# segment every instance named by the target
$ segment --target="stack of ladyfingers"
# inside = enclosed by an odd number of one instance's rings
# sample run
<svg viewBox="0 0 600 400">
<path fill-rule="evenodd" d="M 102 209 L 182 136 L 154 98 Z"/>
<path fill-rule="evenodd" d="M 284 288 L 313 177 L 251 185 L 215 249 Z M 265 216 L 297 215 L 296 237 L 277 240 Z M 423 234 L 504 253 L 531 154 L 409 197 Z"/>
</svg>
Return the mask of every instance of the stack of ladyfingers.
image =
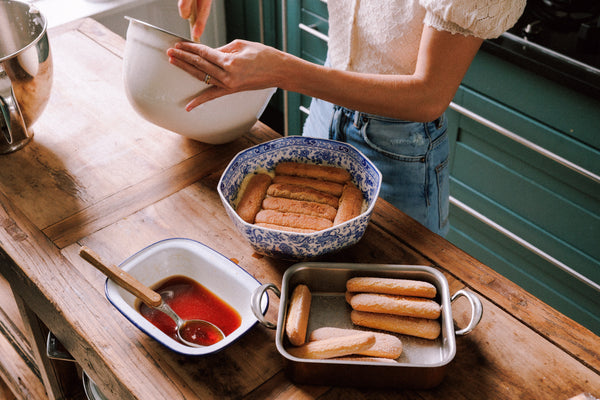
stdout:
<svg viewBox="0 0 600 400">
<path fill-rule="evenodd" d="M 439 320 L 441 313 L 441 307 L 435 300 L 438 291 L 433 284 L 423 281 L 389 278 L 367 277 L 350 278 L 346 283 L 346 299 L 352 308 L 351 320 L 356 325 L 377 330 L 371 331 L 330 327 L 321 327 L 307 334 L 308 322 L 312 298 L 310 290 L 304 283 L 297 285 L 291 295 L 285 325 L 285 333 L 291 345 L 287 352 L 296 357 L 317 359 L 342 358 L 346 360 L 375 360 L 389 362 L 398 358 L 402 352 L 402 341 L 395 335 L 379 331 L 385 331 L 428 339 L 436 339 L 440 334 L 441 328 Z"/>
<path fill-rule="evenodd" d="M 346 287 L 347 291 L 346 298 L 352 308 L 351 315 L 352 322 L 356 325 L 429 339 L 435 339 L 439 336 L 441 329 L 439 319 L 441 312 L 441 306 L 434 300 L 436 296 L 436 287 L 428 282 L 402 279 L 366 277 L 357 277 L 347 281 Z"/>
<path fill-rule="evenodd" d="M 292 162 L 282 162 L 276 165 L 273 178 L 269 173 L 255 173 L 251 176 L 236 208 L 238 215 L 246 222 L 274 229 L 304 233 L 316 232 L 342 223 L 360 215 L 364 201 L 362 193 L 351 181 L 351 177 L 348 171 L 338 167 Z"/>
<path fill-rule="evenodd" d="M 288 352 L 295 357 L 313 359 L 334 359 L 342 358 L 348 361 L 352 360 L 392 362 L 399 357 L 402 351 L 402 342 L 395 335 L 377 332 L 327 327 L 319 328 L 311 332 L 307 339 L 307 330 L 311 301 L 311 293 L 307 285 L 299 284 L 295 288 L 291 295 L 285 327 L 285 333 L 292 347 L 288 348 Z"/>
</svg>

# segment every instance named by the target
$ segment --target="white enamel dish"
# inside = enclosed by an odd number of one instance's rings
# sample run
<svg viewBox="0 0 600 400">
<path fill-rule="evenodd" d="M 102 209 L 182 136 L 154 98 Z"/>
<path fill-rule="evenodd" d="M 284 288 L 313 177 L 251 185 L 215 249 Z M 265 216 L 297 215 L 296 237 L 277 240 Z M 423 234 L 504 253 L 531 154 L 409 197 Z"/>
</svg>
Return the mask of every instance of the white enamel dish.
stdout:
<svg viewBox="0 0 600 400">
<path fill-rule="evenodd" d="M 190 239 L 174 238 L 157 242 L 143 249 L 123 262 L 120 267 L 145 285 L 151 287 L 169 277 L 179 275 L 185 276 L 194 280 L 207 288 L 236 310 L 241 315 L 241 325 L 224 339 L 213 345 L 199 348 L 186 346 L 171 338 L 143 317 L 136 308 L 136 298 L 108 278 L 105 287 L 106 297 L 124 316 L 138 328 L 163 345 L 180 354 L 197 356 L 211 354 L 224 348 L 244 335 L 257 321 L 251 307 L 250 301 L 253 291 L 260 286 L 260 282 L 231 260 L 203 244 Z M 268 300 L 266 296 L 261 306 L 265 313 L 268 306 Z"/>
</svg>

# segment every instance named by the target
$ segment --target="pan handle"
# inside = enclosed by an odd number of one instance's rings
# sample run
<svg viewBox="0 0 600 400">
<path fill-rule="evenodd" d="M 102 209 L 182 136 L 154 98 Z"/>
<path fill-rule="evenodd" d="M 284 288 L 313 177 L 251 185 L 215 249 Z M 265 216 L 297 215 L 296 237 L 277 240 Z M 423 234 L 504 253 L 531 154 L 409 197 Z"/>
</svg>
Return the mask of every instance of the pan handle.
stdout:
<svg viewBox="0 0 600 400">
<path fill-rule="evenodd" d="M 471 306 L 471 320 L 465 328 L 455 331 L 455 336 L 460 336 L 465 335 L 471 332 L 478 324 L 482 318 L 483 310 L 482 304 L 479 298 L 473 293 L 463 289 L 456 292 L 451 298 L 451 302 L 452 302 L 459 297 L 463 296 L 467 298 Z"/>
<path fill-rule="evenodd" d="M 272 283 L 262 285 L 255 290 L 251 298 L 251 308 L 255 316 L 262 325 L 270 329 L 276 329 L 277 325 L 266 320 L 261 310 L 261 301 L 266 291 L 269 290 L 273 291 L 277 297 L 281 296 L 280 290 Z"/>
</svg>

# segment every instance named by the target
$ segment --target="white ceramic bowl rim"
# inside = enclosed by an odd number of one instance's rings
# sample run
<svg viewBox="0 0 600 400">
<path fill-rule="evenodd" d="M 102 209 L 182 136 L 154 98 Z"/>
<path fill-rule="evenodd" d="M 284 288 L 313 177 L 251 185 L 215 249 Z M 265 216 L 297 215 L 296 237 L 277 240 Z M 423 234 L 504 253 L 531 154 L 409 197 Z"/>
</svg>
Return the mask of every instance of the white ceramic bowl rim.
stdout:
<svg viewBox="0 0 600 400">
<path fill-rule="evenodd" d="M 115 283 L 107 278 L 105 282 L 105 295 L 111 304 L 136 327 L 166 347 L 180 354 L 197 356 L 215 353 L 226 347 L 241 337 L 258 322 L 256 318 L 252 312 L 237 310 L 242 317 L 242 325 L 218 343 L 206 347 L 194 348 L 186 346 L 174 340 L 167 335 L 147 320 L 120 295 L 116 290 L 123 290 Z M 128 272 L 134 266 L 138 258 L 140 263 L 160 250 L 177 248 L 177 246 L 186 248 L 198 255 L 207 256 L 219 261 L 218 265 L 212 264 L 217 268 L 222 270 L 226 269 L 235 272 L 242 272 L 241 276 L 246 278 L 246 283 L 251 282 L 253 287 L 247 287 L 250 294 L 247 299 L 248 310 L 250 310 L 251 293 L 262 284 L 243 268 L 225 256 L 204 244 L 192 239 L 182 238 L 169 238 L 154 243 L 137 252 L 121 263 L 119 267 Z M 268 296 L 264 296 L 261 302 L 261 309 L 264 315 L 268 308 L 269 301 Z M 212 291 L 211 286 L 205 286 L 210 290 Z"/>
<path fill-rule="evenodd" d="M 180 41 L 185 41 L 190 42 L 192 41 L 188 38 L 183 37 L 169 31 L 163 28 L 161 28 L 149 23 L 129 16 L 125 16 L 124 18 L 131 22 L 138 23 L 157 30 L 172 36 L 176 38 L 180 39 Z"/>
</svg>

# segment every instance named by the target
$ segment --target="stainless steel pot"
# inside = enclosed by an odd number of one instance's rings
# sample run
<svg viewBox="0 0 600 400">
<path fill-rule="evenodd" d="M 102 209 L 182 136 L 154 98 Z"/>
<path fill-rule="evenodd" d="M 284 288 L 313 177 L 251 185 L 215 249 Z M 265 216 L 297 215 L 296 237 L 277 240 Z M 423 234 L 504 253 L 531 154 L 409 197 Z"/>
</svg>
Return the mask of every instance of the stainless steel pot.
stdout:
<svg viewBox="0 0 600 400">
<path fill-rule="evenodd" d="M 293 265 L 285 271 L 280 292 L 274 284 L 265 284 L 256 290 L 252 298 L 252 307 L 261 324 L 277 331 L 275 344 L 284 361 L 287 375 L 296 383 L 305 384 L 365 387 L 372 388 L 415 388 L 422 389 L 435 387 L 442 382 L 447 368 L 456 355 L 456 336 L 464 335 L 472 331 L 480 321 L 483 311 L 481 302 L 475 294 L 466 290 L 459 290 L 451 296 L 447 280 L 441 272 L 430 266 L 306 262 Z M 297 284 L 305 284 L 310 288 L 312 296 L 308 325 L 309 332 L 320 327 L 327 326 L 350 329 L 362 329 L 353 325 L 350 319 L 350 308 L 345 299 L 346 280 L 359 276 L 421 280 L 433 284 L 437 289 L 436 301 L 441 305 L 441 336 L 434 340 L 423 339 L 404 335 L 397 335 L 403 342 L 403 354 L 393 363 L 385 363 L 328 359 L 301 359 L 293 356 L 286 350 L 291 346 L 284 333 L 285 324 L 291 293 Z M 257 306 L 268 289 L 281 298 L 277 325 L 267 321 Z M 465 297 L 471 305 L 471 321 L 462 329 L 455 329 L 450 304 L 459 297 Z"/>
<path fill-rule="evenodd" d="M 48 358 L 55 360 L 74 362 L 76 361 L 58 340 L 52 332 L 49 332 L 47 337 L 46 350 L 46 354 Z M 88 400 L 108 400 L 98 388 L 91 378 L 87 375 L 86 371 L 82 371 L 82 381 L 85 393 Z"/>
<path fill-rule="evenodd" d="M 8 153 L 17 150 L 27 144 L 33 136 L 32 125 L 41 114 L 49 100 L 53 74 L 53 65 L 49 42 L 47 35 L 47 21 L 37 8 L 27 3 L 11 0 L 0 0 L 0 154 Z"/>
</svg>

